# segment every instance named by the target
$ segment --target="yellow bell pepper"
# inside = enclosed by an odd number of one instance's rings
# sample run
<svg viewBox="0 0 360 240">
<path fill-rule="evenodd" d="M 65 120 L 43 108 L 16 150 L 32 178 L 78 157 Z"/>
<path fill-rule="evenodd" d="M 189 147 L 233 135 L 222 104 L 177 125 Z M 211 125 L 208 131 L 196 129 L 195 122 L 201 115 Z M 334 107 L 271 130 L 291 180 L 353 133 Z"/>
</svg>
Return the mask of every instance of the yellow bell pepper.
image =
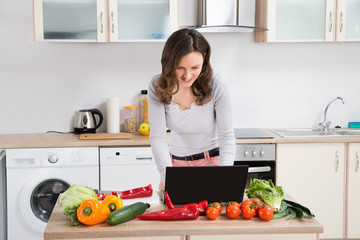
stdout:
<svg viewBox="0 0 360 240">
<path fill-rule="evenodd" d="M 82 223 L 86 225 L 93 225 L 105 222 L 110 212 L 109 208 L 104 204 L 101 203 L 96 200 L 92 199 L 88 199 L 84 201 L 83 201 L 80 206 L 77 210 L 77 214 L 78 220 Z"/>
<path fill-rule="evenodd" d="M 103 200 L 102 204 L 106 205 L 109 209 L 111 213 L 112 212 L 123 207 L 123 203 L 121 199 L 113 195 L 109 195 Z"/>
</svg>

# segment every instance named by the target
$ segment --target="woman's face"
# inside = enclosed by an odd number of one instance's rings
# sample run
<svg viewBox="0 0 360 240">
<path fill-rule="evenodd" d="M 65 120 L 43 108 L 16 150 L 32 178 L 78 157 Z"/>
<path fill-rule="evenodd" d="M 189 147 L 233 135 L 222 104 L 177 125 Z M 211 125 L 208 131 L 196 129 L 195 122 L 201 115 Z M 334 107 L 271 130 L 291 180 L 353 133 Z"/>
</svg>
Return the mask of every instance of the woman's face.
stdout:
<svg viewBox="0 0 360 240">
<path fill-rule="evenodd" d="M 204 60 L 203 55 L 199 52 L 191 52 L 186 55 L 181 59 L 179 64 L 176 69 L 175 74 L 180 86 L 180 88 L 188 88 L 192 86 L 192 85 L 196 80 L 200 74 L 202 69 L 202 67 Z"/>
</svg>

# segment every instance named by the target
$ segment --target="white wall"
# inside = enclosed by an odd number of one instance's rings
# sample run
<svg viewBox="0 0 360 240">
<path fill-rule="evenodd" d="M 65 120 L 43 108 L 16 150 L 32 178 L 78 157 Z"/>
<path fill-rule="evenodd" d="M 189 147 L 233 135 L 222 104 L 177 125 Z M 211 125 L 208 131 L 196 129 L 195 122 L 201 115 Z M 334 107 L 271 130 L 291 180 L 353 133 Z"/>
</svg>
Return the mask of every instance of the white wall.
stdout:
<svg viewBox="0 0 360 240">
<path fill-rule="evenodd" d="M 14 1 L 0 0 L 0 110 L 0 134 L 45 132 L 50 130 L 61 131 L 72 131 L 74 111 L 85 108 L 98 108 L 106 115 L 106 98 L 116 96 L 121 96 L 121 105 L 137 104 L 137 98 L 140 90 L 146 88 L 150 78 L 161 71 L 160 58 L 164 43 L 41 43 L 33 41 L 32 10 L 32 0 L 20 0 Z M 234 33 L 230 34 L 204 34 L 213 47 L 212 66 L 226 79 L 230 87 L 233 100 L 234 118 L 235 127 L 314 127 L 322 120 L 324 108 L 329 101 L 336 96 L 344 97 L 347 101 L 346 106 L 337 101 L 329 108 L 328 117 L 335 125 L 346 126 L 348 121 L 360 121 L 360 96 L 359 92 L 360 82 L 360 43 L 299 43 L 267 44 L 253 43 L 253 33 Z M 99 130 L 106 131 L 106 119 Z"/>
</svg>

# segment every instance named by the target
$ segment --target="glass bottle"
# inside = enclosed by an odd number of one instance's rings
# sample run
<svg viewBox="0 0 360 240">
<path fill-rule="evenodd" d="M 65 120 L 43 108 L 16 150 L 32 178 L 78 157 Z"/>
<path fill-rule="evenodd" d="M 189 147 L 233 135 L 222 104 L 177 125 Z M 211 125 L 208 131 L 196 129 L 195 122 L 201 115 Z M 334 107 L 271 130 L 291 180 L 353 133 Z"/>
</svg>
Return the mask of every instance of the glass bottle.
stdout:
<svg viewBox="0 0 360 240">
<path fill-rule="evenodd" d="M 148 112 L 148 105 L 147 90 L 141 90 L 140 105 L 141 106 L 140 113 L 140 124 L 143 123 L 149 123 Z"/>
</svg>

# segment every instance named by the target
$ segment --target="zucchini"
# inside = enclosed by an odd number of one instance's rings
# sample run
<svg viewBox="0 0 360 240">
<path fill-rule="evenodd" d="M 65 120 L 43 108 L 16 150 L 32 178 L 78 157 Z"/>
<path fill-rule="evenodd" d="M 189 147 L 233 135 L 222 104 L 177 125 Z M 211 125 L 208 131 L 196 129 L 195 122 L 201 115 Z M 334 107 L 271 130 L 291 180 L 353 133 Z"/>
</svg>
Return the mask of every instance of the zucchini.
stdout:
<svg viewBox="0 0 360 240">
<path fill-rule="evenodd" d="M 135 216 L 143 214 L 146 210 L 146 209 L 150 207 L 150 204 L 141 202 L 138 202 L 131 204 L 119 209 L 112 212 L 108 217 L 106 221 L 109 225 L 114 225 L 122 223 L 130 220 L 135 218 Z"/>
</svg>

